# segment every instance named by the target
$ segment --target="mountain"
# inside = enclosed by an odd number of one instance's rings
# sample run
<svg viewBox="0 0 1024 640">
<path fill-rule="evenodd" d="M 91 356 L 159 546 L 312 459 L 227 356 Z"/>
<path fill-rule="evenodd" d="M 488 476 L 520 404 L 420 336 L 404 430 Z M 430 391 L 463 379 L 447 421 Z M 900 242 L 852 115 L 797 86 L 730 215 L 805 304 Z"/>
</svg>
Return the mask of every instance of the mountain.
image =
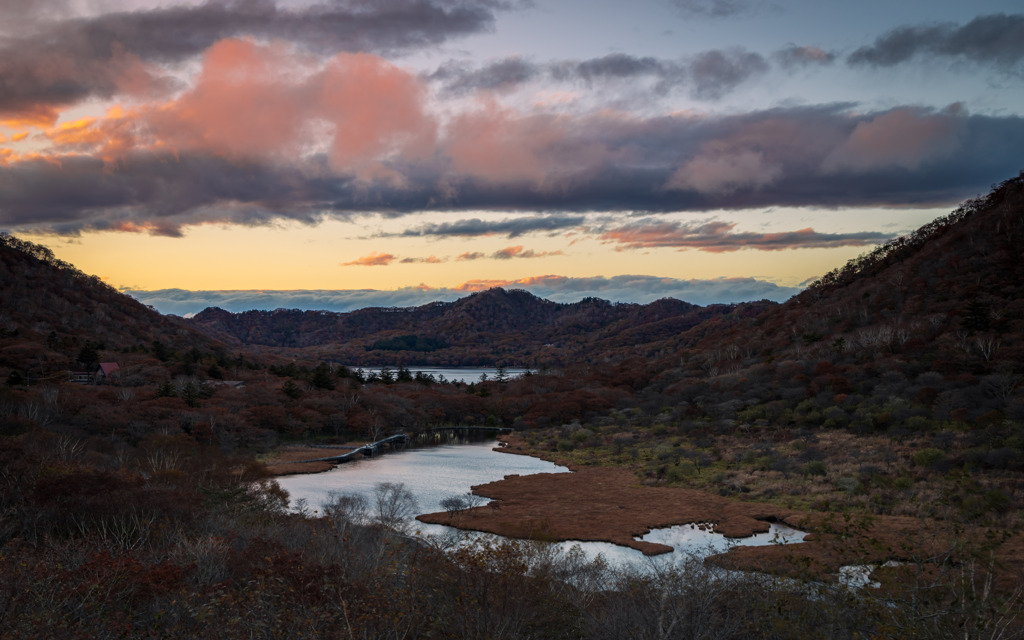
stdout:
<svg viewBox="0 0 1024 640">
<path fill-rule="evenodd" d="M 691 331 L 684 341 L 671 339 L 664 345 L 669 355 L 650 365 L 657 377 L 647 392 L 661 394 L 664 402 L 685 400 L 692 410 L 721 419 L 743 422 L 761 421 L 811 427 L 836 426 L 860 431 L 936 429 L 951 422 L 976 428 L 1024 418 L 1024 200 L 1024 173 L 999 185 L 987 196 L 966 202 L 960 208 L 905 237 L 887 243 L 822 277 L 794 298 L 763 313 L 724 324 L 714 317 Z M 1007 448 L 1021 449 L 1016 439 Z M 978 444 L 992 448 L 990 440 Z"/>
<path fill-rule="evenodd" d="M 79 368 L 95 362 L 80 362 L 83 353 L 100 358 L 104 351 L 149 351 L 158 342 L 166 352 L 196 348 L 205 350 L 222 349 L 215 341 L 195 331 L 180 319 L 163 315 L 105 284 L 98 277 L 85 274 L 67 263 L 57 259 L 49 249 L 5 234 L 0 235 L 0 366 L 28 372 L 30 376 L 49 375 L 56 371 Z"/>
<path fill-rule="evenodd" d="M 757 332 L 734 330 L 709 334 L 701 346 L 711 347 L 740 340 L 763 349 L 796 355 L 806 352 L 860 353 L 882 351 L 946 371 L 1016 367 L 1024 360 L 1024 260 L 1024 172 L 1020 177 L 1005 181 L 986 196 L 966 202 L 956 210 L 903 237 L 891 241 L 829 273 L 790 300 L 756 319 Z"/>
<path fill-rule="evenodd" d="M 353 365 L 393 363 L 491 365 L 503 362 L 536 366 L 541 363 L 556 364 L 633 356 L 649 356 L 664 341 L 685 332 L 711 318 L 728 319 L 757 313 L 776 304 L 764 302 L 702 307 L 668 298 L 647 304 L 615 304 L 592 297 L 568 304 L 547 301 L 522 290 L 494 288 L 449 303 L 439 302 L 413 308 L 369 308 L 346 313 L 315 311 L 283 310 L 232 313 L 216 308 L 208 308 L 190 319 L 191 326 L 229 345 L 283 348 L 317 348 L 319 353 Z"/>
</svg>

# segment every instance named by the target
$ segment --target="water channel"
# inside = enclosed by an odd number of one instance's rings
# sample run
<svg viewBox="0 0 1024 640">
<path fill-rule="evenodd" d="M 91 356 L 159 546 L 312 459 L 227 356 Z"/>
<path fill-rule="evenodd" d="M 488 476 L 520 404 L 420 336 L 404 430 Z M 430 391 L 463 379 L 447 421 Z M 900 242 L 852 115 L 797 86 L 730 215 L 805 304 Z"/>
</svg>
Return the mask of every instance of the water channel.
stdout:
<svg viewBox="0 0 1024 640">
<path fill-rule="evenodd" d="M 537 458 L 494 451 L 495 440 L 400 450 L 343 464 L 328 472 L 280 477 L 277 482 L 289 493 L 293 509 L 303 502 L 312 511 L 327 502 L 332 494 L 360 494 L 370 501 L 378 484 L 383 482 L 402 483 L 416 496 L 417 514 L 445 511 L 440 502 L 448 497 L 468 494 L 472 486 L 494 481 L 511 474 L 568 473 L 568 469 Z M 633 549 L 602 542 L 564 542 L 558 544 L 564 551 L 577 544 L 592 559 L 600 553 L 611 566 L 634 565 L 673 564 L 692 554 L 720 553 L 735 545 L 759 545 L 801 542 L 804 533 L 773 523 L 769 532 L 742 539 L 730 539 L 697 526 L 685 525 L 653 530 L 641 539 L 673 546 L 675 552 L 648 557 Z M 421 536 L 451 536 L 458 532 L 449 527 L 418 522 L 412 528 Z"/>
</svg>

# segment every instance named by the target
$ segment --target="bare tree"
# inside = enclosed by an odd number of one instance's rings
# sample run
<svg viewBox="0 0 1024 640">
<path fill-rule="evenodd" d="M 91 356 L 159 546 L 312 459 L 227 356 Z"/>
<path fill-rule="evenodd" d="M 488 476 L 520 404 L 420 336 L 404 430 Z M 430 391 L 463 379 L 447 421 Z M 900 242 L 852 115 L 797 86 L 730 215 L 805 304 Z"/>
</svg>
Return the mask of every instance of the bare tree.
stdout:
<svg viewBox="0 0 1024 640">
<path fill-rule="evenodd" d="M 395 483 L 385 482 L 377 484 L 374 492 L 373 501 L 378 522 L 385 527 L 398 531 L 404 532 L 415 515 L 417 507 L 417 502 L 411 491 L 402 483 Z"/>
</svg>

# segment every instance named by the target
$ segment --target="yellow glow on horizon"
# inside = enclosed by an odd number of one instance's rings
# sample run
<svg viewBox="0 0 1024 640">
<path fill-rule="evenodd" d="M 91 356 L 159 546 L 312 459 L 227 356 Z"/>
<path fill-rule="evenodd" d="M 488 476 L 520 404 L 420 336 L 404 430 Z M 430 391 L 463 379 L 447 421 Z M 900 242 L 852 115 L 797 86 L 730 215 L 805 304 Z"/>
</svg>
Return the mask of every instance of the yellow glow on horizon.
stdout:
<svg viewBox="0 0 1024 640">
<path fill-rule="evenodd" d="M 150 235 L 147 225 L 122 224 L 119 231 L 87 232 L 74 239 L 16 234 L 51 248 L 59 258 L 118 287 L 149 290 L 178 288 L 188 290 L 341 290 L 360 289 L 393 290 L 409 287 L 458 288 L 473 282 L 514 282 L 545 275 L 579 278 L 642 275 L 688 280 L 751 277 L 785 286 L 799 286 L 872 249 L 874 245 L 786 249 L 769 251 L 746 248 L 735 251 L 715 252 L 667 247 L 622 250 L 621 246 L 577 230 L 516 236 L 440 237 L 425 235 L 402 236 L 402 231 L 424 225 L 506 214 L 453 212 L 429 212 L 392 218 L 370 215 L 351 221 L 328 219 L 312 226 L 289 220 L 256 227 L 207 224 L 185 228 L 180 238 Z M 866 229 L 884 229 L 891 234 L 915 228 L 944 212 L 929 211 L 857 210 L 844 212 L 777 209 L 757 212 L 714 212 L 703 216 L 670 214 L 661 218 L 718 219 L 736 222 L 735 232 L 773 233 L 811 227 L 821 233 L 855 232 Z M 495 258 L 500 254 L 532 257 Z"/>
</svg>

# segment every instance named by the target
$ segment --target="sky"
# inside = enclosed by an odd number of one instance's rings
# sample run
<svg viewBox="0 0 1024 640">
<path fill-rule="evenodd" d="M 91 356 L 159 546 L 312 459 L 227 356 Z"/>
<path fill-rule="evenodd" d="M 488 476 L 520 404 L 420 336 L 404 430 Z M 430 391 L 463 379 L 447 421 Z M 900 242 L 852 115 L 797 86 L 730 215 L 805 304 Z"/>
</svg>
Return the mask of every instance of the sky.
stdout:
<svg viewBox="0 0 1024 640">
<path fill-rule="evenodd" d="M 344 311 L 367 306 L 411 306 L 456 298 L 494 286 L 522 289 L 564 303 L 590 296 L 641 304 L 668 296 L 699 304 L 786 299 L 829 270 L 947 212 L 1024 169 L 1024 18 L 1019 1 L 647 0 L 184 0 L 0 0 L 0 230 L 48 246 L 56 255 L 165 313 L 187 315 L 213 305 L 230 310 L 296 308 Z"/>
</svg>

